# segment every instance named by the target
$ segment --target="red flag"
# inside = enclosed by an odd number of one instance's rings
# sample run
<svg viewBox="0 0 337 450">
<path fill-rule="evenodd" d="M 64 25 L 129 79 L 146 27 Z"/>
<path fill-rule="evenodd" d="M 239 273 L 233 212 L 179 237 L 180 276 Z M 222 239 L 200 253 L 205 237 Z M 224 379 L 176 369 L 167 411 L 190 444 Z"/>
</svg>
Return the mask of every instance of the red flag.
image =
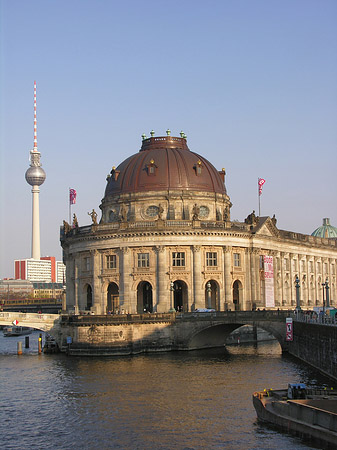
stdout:
<svg viewBox="0 0 337 450">
<path fill-rule="evenodd" d="M 69 197 L 70 205 L 75 204 L 76 202 L 76 196 L 77 194 L 75 189 L 69 189 Z"/>
<path fill-rule="evenodd" d="M 261 178 L 258 178 L 259 194 L 260 196 L 262 193 L 262 187 L 266 180 Z"/>
</svg>

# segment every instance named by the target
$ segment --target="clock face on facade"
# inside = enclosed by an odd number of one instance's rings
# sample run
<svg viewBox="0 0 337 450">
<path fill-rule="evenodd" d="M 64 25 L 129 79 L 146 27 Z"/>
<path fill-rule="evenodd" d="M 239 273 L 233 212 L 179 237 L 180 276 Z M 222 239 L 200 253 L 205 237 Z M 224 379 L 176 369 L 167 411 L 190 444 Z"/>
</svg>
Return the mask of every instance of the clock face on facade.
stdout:
<svg viewBox="0 0 337 450">
<path fill-rule="evenodd" d="M 156 217 L 158 215 L 159 209 L 157 206 L 153 205 L 149 206 L 146 210 L 146 215 L 149 217 Z"/>
<path fill-rule="evenodd" d="M 200 206 L 199 212 L 199 216 L 203 218 L 206 218 L 209 214 L 209 208 L 206 206 Z"/>
</svg>

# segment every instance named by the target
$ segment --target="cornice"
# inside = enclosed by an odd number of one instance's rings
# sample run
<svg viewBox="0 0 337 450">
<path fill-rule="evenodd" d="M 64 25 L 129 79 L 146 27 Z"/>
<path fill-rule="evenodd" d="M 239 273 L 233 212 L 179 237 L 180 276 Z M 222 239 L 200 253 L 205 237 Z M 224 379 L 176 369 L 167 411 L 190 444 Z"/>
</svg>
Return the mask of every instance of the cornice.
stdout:
<svg viewBox="0 0 337 450">
<path fill-rule="evenodd" d="M 299 246 L 303 249 L 308 248 L 320 249 L 328 251 L 335 251 L 337 255 L 337 245 L 329 242 L 326 238 L 323 242 L 314 242 L 310 239 L 307 241 L 300 239 L 299 240 L 287 237 L 286 235 L 280 234 L 277 236 L 271 236 L 252 234 L 246 231 L 233 231 L 226 229 L 220 229 L 212 230 L 211 229 L 200 229 L 178 230 L 161 230 L 129 231 L 121 230 L 109 232 L 91 233 L 84 235 L 78 235 L 70 236 L 61 241 L 64 251 L 76 243 L 80 243 L 97 242 L 111 240 L 130 240 L 144 238 L 153 239 L 159 239 L 172 236 L 179 237 L 217 237 L 226 239 L 237 238 L 247 240 L 247 247 L 254 247 L 254 242 L 258 242 L 258 246 L 264 247 L 261 241 L 273 243 L 277 246 Z"/>
</svg>

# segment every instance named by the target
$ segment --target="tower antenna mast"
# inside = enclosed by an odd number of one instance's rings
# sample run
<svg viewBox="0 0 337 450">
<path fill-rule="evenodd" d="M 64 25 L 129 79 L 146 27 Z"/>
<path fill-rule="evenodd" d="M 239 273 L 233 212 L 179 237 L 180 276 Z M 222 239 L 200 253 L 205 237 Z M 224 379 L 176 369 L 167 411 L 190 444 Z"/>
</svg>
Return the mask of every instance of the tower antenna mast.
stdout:
<svg viewBox="0 0 337 450">
<path fill-rule="evenodd" d="M 46 178 L 45 171 L 41 168 L 40 159 L 41 155 L 37 148 L 37 130 L 36 107 L 36 81 L 34 81 L 34 139 L 33 150 L 30 151 L 30 166 L 26 172 L 25 176 L 27 183 L 32 186 L 32 243 L 31 258 L 40 260 L 40 231 L 39 208 L 39 186 L 43 184 Z"/>
<path fill-rule="evenodd" d="M 36 81 L 34 81 L 34 138 L 33 151 L 36 152 L 38 151 L 37 146 L 37 124 L 36 107 Z"/>
</svg>

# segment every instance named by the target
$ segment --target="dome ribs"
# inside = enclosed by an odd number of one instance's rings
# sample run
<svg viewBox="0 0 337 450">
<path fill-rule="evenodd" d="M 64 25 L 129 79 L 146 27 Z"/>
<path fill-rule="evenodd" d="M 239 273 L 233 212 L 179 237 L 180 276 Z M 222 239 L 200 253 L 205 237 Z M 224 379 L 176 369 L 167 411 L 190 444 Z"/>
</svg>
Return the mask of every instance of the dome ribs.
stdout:
<svg viewBox="0 0 337 450">
<path fill-rule="evenodd" d="M 140 151 L 123 161 L 117 168 L 120 174 L 117 180 L 109 179 L 104 196 L 119 195 L 123 193 L 130 193 L 172 190 L 200 191 L 221 194 L 226 194 L 226 189 L 219 173 L 207 159 L 189 150 L 185 138 L 175 138 L 169 136 L 165 137 L 153 137 L 144 140 Z M 202 166 L 201 172 L 196 173 L 195 167 L 200 159 Z M 151 164 L 156 169 L 150 174 L 148 169 Z"/>
</svg>

